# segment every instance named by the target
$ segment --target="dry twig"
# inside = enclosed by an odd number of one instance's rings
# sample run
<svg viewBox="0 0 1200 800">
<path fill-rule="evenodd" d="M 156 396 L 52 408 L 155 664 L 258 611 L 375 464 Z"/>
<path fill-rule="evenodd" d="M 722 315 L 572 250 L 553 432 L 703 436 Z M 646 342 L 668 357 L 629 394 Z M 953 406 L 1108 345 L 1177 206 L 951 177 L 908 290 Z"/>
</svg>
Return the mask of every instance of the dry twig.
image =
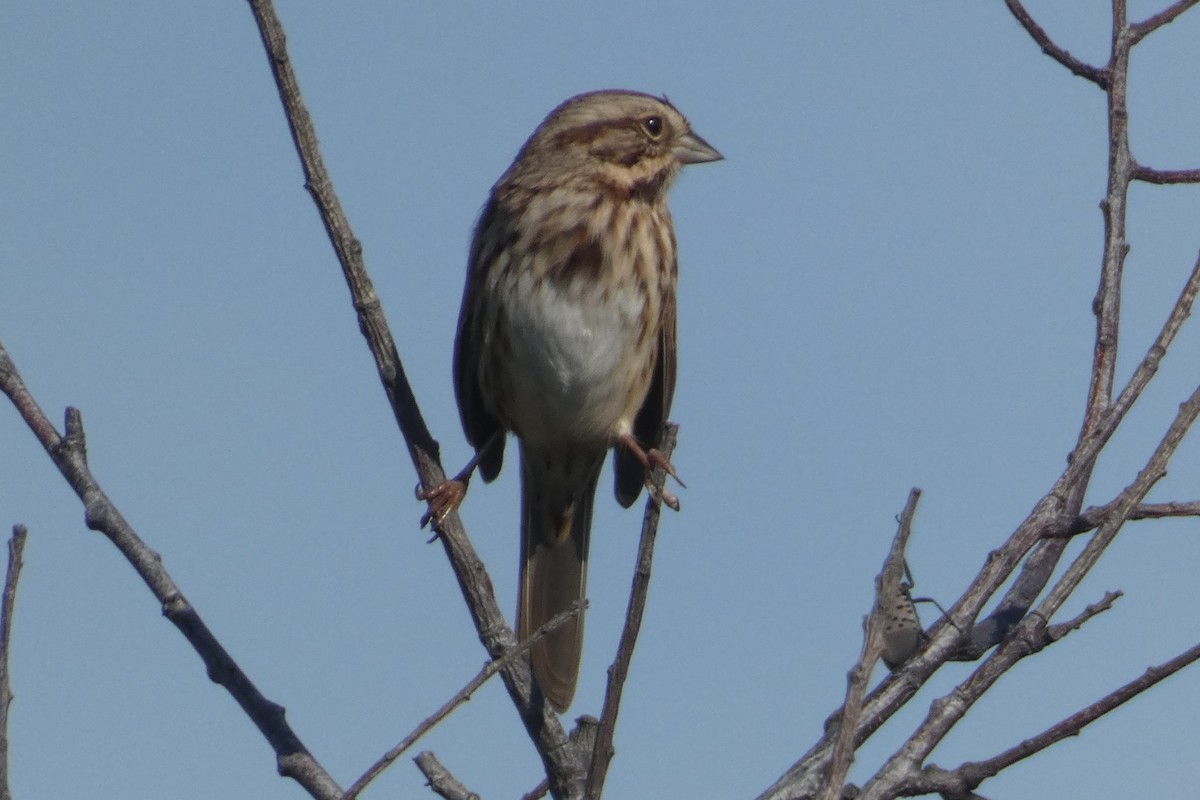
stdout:
<svg viewBox="0 0 1200 800">
<path fill-rule="evenodd" d="M 1067 738 L 1078 735 L 1084 727 L 1187 666 L 1200 660 L 1200 645 L 1196 645 L 1167 662 L 1155 667 L 1151 667 L 1141 676 L 1031 738 L 985 761 L 964 763 L 952 771 L 928 765 L 908 788 L 913 794 L 944 793 L 954 790 L 971 790 L 1008 767 L 1043 750 Z"/>
<path fill-rule="evenodd" d="M 147 546 L 104 492 L 87 464 L 86 445 L 81 415 L 77 409 L 67 408 L 64 435 L 60 436 L 31 395 L 6 350 L 0 344 L 0 391 L 8 396 L 70 486 L 84 504 L 86 526 L 104 534 L 120 551 L 139 574 L 161 604 L 164 614 L 181 632 L 204 661 L 210 679 L 224 687 L 256 725 L 275 751 L 280 774 L 295 779 L 317 800 L 338 800 L 342 793 L 340 787 L 308 751 L 286 721 L 283 707 L 265 698 L 216 638 L 167 572 L 159 555 Z"/>
<path fill-rule="evenodd" d="M 430 787 L 435 793 L 447 800 L 480 800 L 480 796 L 469 790 L 450 773 L 440 762 L 432 752 L 426 751 L 415 756 L 414 761 L 425 776 Z"/>
<path fill-rule="evenodd" d="M 934 702 L 923 724 L 862 789 L 861 800 L 912 794 L 926 757 L 978 698 L 1019 661 L 1058 640 L 1109 605 L 1115 594 L 1070 622 L 1047 625 L 1128 519 L 1194 515 L 1200 510 L 1195 503 L 1145 504 L 1146 494 L 1163 474 L 1180 441 L 1193 425 L 1200 410 L 1200 387 L 1185 404 L 1134 481 L 1113 501 L 1083 513 L 1082 506 L 1098 456 L 1153 377 L 1191 310 L 1200 287 L 1200 259 L 1196 263 L 1161 331 L 1118 396 L 1113 394 L 1120 330 L 1120 306 L 1124 260 L 1129 248 L 1125 238 L 1129 187 L 1136 180 L 1158 183 L 1192 182 L 1200 178 L 1200 170 L 1159 171 L 1139 166 L 1131 154 L 1126 93 L 1130 50 L 1149 33 L 1170 22 L 1200 0 L 1179 1 L 1141 23 L 1128 25 L 1124 0 L 1113 0 L 1113 30 L 1110 59 L 1102 69 L 1082 62 L 1052 40 L 1017 0 L 1004 0 L 1012 14 L 1049 57 L 1106 91 L 1109 129 L 1109 181 L 1102 207 L 1105 225 L 1099 287 L 1093 304 L 1096 326 L 1091 377 L 1078 441 L 1065 470 L 1006 541 L 991 553 L 946 618 L 931 628 L 927 645 L 904 667 L 902 680 L 893 674 L 864 699 L 853 741 L 860 744 L 909 699 L 947 659 L 976 659 L 996 648 L 956 690 Z M 758 799 L 814 797 L 838 751 L 828 726 L 825 736 Z M 1032 614 L 1031 610 L 1049 582 L 1071 535 L 1096 528 L 1084 549 Z M 1020 571 L 989 617 L 976 623 L 965 646 L 950 619 L 963 626 L 973 620 L 1019 567 Z M 948 782 L 938 788 L 947 797 L 972 797 L 974 784 Z"/>
<path fill-rule="evenodd" d="M 0 800 L 12 800 L 9 782 L 8 757 L 8 713 L 13 697 L 11 690 L 9 671 L 12 626 L 18 581 L 23 564 L 22 558 L 27 534 L 26 528 L 22 525 L 15 525 L 8 546 L 8 560 L 2 598 L 0 602 Z"/>
<path fill-rule="evenodd" d="M 625 622 L 614 662 L 610 667 L 602 713 L 592 749 L 585 795 L 590 800 L 597 800 L 601 795 L 608 768 L 614 753 L 612 743 L 623 691 L 640 628 L 648 592 L 655 541 L 661 511 L 660 492 L 666 478 L 665 472 L 659 468 L 653 475 L 654 492 L 648 496 L 631 592 Z M 678 426 L 669 422 L 664 428 L 658 449 L 668 461 L 671 457 L 677 442 Z"/>
<path fill-rule="evenodd" d="M 434 486 L 445 480 L 436 444 L 423 419 L 399 357 L 398 351 L 362 258 L 362 248 L 345 217 L 322 160 L 315 130 L 304 103 L 287 53 L 284 33 L 270 0 L 249 0 L 268 58 L 310 192 L 341 265 L 362 332 L 374 358 L 378 372 L 422 485 Z M 532 674 L 527 661 L 517 659 L 501 669 L 501 678 L 544 764 L 555 797 L 578 797 L 583 792 L 583 764 L 567 744 L 567 736 L 552 708 L 533 693 Z M 498 605 L 485 567 L 469 540 L 456 512 L 452 512 L 436 527 L 484 649 L 495 660 L 518 644 Z"/>
<path fill-rule="evenodd" d="M 848 674 L 847 692 L 838 721 L 830 759 L 829 771 L 819 797 L 823 800 L 839 800 L 857 745 L 855 738 L 868 680 L 883 651 L 884 621 L 889 610 L 886 599 L 898 593 L 905 576 L 905 553 L 921 491 L 913 487 L 899 520 L 898 529 L 882 569 L 876 580 L 875 605 L 864 623 L 864 643 L 858 661 Z"/>
<path fill-rule="evenodd" d="M 513 661 L 524 656 L 532 645 L 585 610 L 586 600 L 576 604 L 551 618 L 517 646 L 498 659 L 488 662 L 480 672 L 436 711 L 424 720 L 409 734 L 371 766 L 345 793 L 343 800 L 354 800 L 364 788 L 431 729 L 443 720 L 455 709 L 464 703 L 490 678 Z"/>
</svg>

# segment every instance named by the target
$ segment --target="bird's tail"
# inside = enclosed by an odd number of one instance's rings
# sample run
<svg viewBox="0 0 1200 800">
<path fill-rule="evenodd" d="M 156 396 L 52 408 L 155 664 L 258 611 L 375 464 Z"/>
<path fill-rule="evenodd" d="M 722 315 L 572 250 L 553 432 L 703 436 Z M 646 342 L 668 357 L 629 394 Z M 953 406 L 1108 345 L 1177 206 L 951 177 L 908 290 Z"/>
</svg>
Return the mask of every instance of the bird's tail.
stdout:
<svg viewBox="0 0 1200 800">
<path fill-rule="evenodd" d="M 518 607 L 518 637 L 523 640 L 546 622 L 585 597 L 586 572 L 594 496 L 605 452 L 573 452 L 564 457 L 562 451 L 548 452 L 521 444 L 522 505 L 521 526 L 521 559 Z M 580 665 L 583 640 L 583 616 L 582 611 L 530 648 L 530 662 L 544 697 L 561 713 L 569 707 L 575 691 Z"/>
</svg>

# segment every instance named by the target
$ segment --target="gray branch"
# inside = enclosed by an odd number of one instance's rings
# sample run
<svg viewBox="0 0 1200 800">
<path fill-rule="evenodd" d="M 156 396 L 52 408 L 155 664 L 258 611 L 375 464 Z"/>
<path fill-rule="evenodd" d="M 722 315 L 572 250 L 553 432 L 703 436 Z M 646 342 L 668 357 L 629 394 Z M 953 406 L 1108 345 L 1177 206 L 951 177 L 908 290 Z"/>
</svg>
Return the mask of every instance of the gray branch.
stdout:
<svg viewBox="0 0 1200 800">
<path fill-rule="evenodd" d="M 13 699 L 10 682 L 9 659 L 11 648 L 11 635 L 18 581 L 23 564 L 22 558 L 27 534 L 26 528 L 22 525 L 15 525 L 8 546 L 8 560 L 2 598 L 0 602 L 0 800 L 12 800 L 8 767 L 8 712 Z"/>
<path fill-rule="evenodd" d="M 72 489 L 84 504 L 86 525 L 91 529 L 103 533 L 129 561 L 160 603 L 164 614 L 188 640 L 204 662 L 209 678 L 225 688 L 255 724 L 274 750 L 279 774 L 295 779 L 317 800 L 340 800 L 341 789 L 309 752 L 286 721 L 284 708 L 264 697 L 207 626 L 166 570 L 159 555 L 145 544 L 103 490 L 88 466 L 85 437 L 81 415 L 77 409 L 67 408 L 64 435 L 60 436 L 29 392 L 5 348 L 0 343 L 0 391 L 7 395 Z"/>
</svg>

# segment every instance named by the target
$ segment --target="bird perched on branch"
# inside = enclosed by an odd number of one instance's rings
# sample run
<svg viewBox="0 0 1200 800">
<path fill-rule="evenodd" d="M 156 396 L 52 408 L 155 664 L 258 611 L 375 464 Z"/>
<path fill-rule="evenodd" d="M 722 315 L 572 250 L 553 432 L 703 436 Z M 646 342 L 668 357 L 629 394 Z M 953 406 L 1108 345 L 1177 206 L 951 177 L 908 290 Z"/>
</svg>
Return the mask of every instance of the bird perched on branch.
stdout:
<svg viewBox="0 0 1200 800">
<path fill-rule="evenodd" d="M 419 493 L 430 502 L 430 515 L 439 520 L 461 501 L 474 468 L 489 482 L 501 471 L 506 432 L 513 431 L 519 441 L 522 494 L 518 635 L 523 638 L 584 596 L 593 503 L 599 474 L 608 448 L 615 448 L 616 498 L 626 508 L 636 500 L 653 469 L 660 467 L 679 480 L 671 463 L 653 448 L 670 408 L 676 380 L 676 242 L 666 200 L 667 190 L 683 165 L 722 159 L 667 99 L 629 91 L 599 91 L 572 97 L 553 110 L 531 136 L 491 192 L 474 232 L 455 348 L 454 381 L 463 428 L 476 456 L 454 479 Z M 531 647 L 530 660 L 544 696 L 559 712 L 570 706 L 578 676 L 583 636 L 582 614 Z M 658 499 L 678 509 L 675 495 L 664 488 Z"/>
</svg>

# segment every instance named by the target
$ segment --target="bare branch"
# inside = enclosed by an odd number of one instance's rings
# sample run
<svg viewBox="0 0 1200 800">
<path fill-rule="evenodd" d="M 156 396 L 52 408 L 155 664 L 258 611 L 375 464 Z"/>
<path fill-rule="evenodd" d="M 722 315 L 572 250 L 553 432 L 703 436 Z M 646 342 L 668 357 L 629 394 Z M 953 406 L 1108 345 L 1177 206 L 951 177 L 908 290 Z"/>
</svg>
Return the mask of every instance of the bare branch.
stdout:
<svg viewBox="0 0 1200 800">
<path fill-rule="evenodd" d="M 586 607 L 586 601 L 580 601 L 551 618 L 518 645 L 498 659 L 491 661 L 458 692 L 369 768 L 347 791 L 341 800 L 354 800 L 366 786 L 417 741 L 461 704 L 465 703 L 479 687 L 499 671 L 527 653 L 531 646 L 562 625 L 582 612 Z"/>
<path fill-rule="evenodd" d="M 1163 326 L 1119 396 L 1109 405 L 1106 399 L 1112 392 L 1098 393 L 1098 376 L 1115 363 L 1106 360 L 1117 351 L 1114 338 L 1110 347 L 1103 345 L 1104 328 L 1116 332 L 1117 303 L 1111 303 L 1098 313 L 1104 322 L 1099 322 L 1092 386 L 1087 417 L 1094 420 L 1090 425 L 1086 422 L 1079 442 L 1069 459 L 1069 466 L 1045 500 L 1061 497 L 1069 500 L 1058 517 L 1049 519 L 1042 536 L 1057 540 L 1040 542 L 1026 561 L 1021 573 L 990 615 L 973 628 L 970 646 L 965 648 L 955 657 L 972 661 L 1001 641 L 1034 603 L 1051 577 L 1065 547 L 1064 539 L 1088 529 L 1078 527 L 1079 514 L 1071 515 L 1070 508 L 1080 503 L 1095 460 L 1156 373 L 1162 360 L 1190 315 L 1200 289 L 1200 257 L 1198 257 Z"/>
<path fill-rule="evenodd" d="M 1200 500 L 1189 502 L 1176 502 L 1141 504 L 1131 510 L 1127 520 L 1132 521 L 1178 517 L 1200 516 Z M 1116 505 L 1115 500 L 1106 505 L 1090 507 L 1082 512 L 1075 525 L 1058 535 L 1071 537 L 1098 527 L 1114 512 Z"/>
<path fill-rule="evenodd" d="M 540 798 L 544 797 L 548 791 L 548 781 L 542 780 L 536 787 L 525 794 L 521 796 L 521 800 L 540 800 Z"/>
<path fill-rule="evenodd" d="M 1095 610 L 1091 609 L 1075 621 L 1034 636 L 1035 628 L 1045 628 L 1044 623 L 1035 622 L 1031 629 L 1028 618 L 1014 633 L 1023 635 L 1013 635 L 963 683 L 951 694 L 934 703 L 929 716 L 918 731 L 893 760 L 908 765 L 922 764 L 932 748 L 990 686 L 1017 661 L 1039 650 L 1048 643 L 1056 640 L 1107 606 L 1103 601 Z M 1187 402 L 1181 405 L 1178 414 L 1152 456 L 1137 478 L 1119 497 L 1114 510 L 1053 588 L 1033 616 L 1040 620 L 1050 619 L 1075 590 L 1119 531 L 1132 508 L 1139 504 L 1151 487 L 1165 474 L 1166 468 L 1179 443 L 1200 414 L 1200 387 L 1197 388 Z"/>
<path fill-rule="evenodd" d="M 1118 337 L 1121 272 L 1127 245 L 1124 240 L 1124 223 L 1128 184 L 1126 167 L 1133 163 L 1128 147 L 1124 92 L 1128 53 L 1124 59 L 1113 59 L 1121 68 L 1113 72 L 1114 79 L 1109 91 L 1110 118 L 1110 187 L 1105 203 L 1105 252 L 1100 289 L 1094 304 L 1097 326 L 1091 384 L 1079 442 L 1069 458 L 1068 467 L 1022 525 L 992 557 L 952 612 L 970 619 L 1007 576 L 1030 547 L 1037 546 L 1025 562 L 1021 573 L 988 618 L 973 627 L 970 644 L 955 656 L 972 661 L 1004 639 L 1039 596 L 1052 575 L 1066 544 L 1061 540 L 1035 542 L 1031 537 L 1063 537 L 1073 530 L 1095 460 L 1148 384 L 1190 314 L 1200 288 L 1200 257 L 1195 264 L 1160 332 L 1115 402 L 1111 398 Z"/>
<path fill-rule="evenodd" d="M 0 800 L 12 800 L 8 769 L 8 713 L 13 697 L 11 690 L 9 670 L 9 659 L 11 647 L 11 634 L 18 582 L 23 563 L 22 559 L 27 533 L 24 525 L 15 525 L 8 546 L 8 560 L 2 598 L 0 602 Z"/>
<path fill-rule="evenodd" d="M 426 778 L 431 789 L 446 800 L 480 800 L 480 795 L 470 791 L 462 784 L 441 764 L 433 753 L 428 750 L 417 755 L 414 760 L 418 767 Z"/>
<path fill-rule="evenodd" d="M 1170 23 L 1186 11 L 1197 4 L 1200 0 L 1178 0 L 1167 8 L 1140 23 L 1136 23 L 1130 26 L 1132 37 L 1132 44 L 1136 44 L 1148 35 L 1163 26 Z"/>
<path fill-rule="evenodd" d="M 819 796 L 823 800 L 838 800 L 854 757 L 855 738 L 868 680 L 884 648 L 884 624 L 891 605 L 890 599 L 900 591 L 905 575 L 905 553 L 921 491 L 913 487 L 899 520 L 898 529 L 876 582 L 876 602 L 864 624 L 864 642 L 857 664 L 849 671 L 846 696 L 838 722 L 830 760 L 829 771 Z"/>
<path fill-rule="evenodd" d="M 436 486 L 445 480 L 437 446 L 426 425 L 402 366 L 394 340 L 362 258 L 362 247 L 351 230 L 321 159 L 316 133 L 304 103 L 287 53 L 284 33 L 270 0 L 249 0 L 264 45 L 306 179 L 306 184 L 324 224 L 348 285 L 359 323 L 375 361 L 383 385 L 423 487 Z M 578 797 L 582 792 L 584 772 L 553 709 L 533 693 L 531 669 L 526 661 L 518 659 L 500 670 L 503 682 L 544 764 L 555 797 Z M 456 511 L 451 513 L 435 527 L 458 581 L 480 639 L 490 657 L 496 659 L 516 645 L 516 639 L 496 601 L 486 568 L 468 539 Z"/>
<path fill-rule="evenodd" d="M 1056 642 L 1072 629 L 1069 625 L 1060 630 L 1058 638 L 1052 637 L 1040 615 L 1030 615 L 1014 628 L 1007 639 L 973 671 L 971 675 L 948 693 L 932 702 L 927 716 L 898 751 L 890 757 L 861 790 L 858 800 L 876 800 L 914 794 L 909 789 L 917 778 L 926 759 L 946 735 L 993 685 L 1018 662 Z M 955 797 L 967 796 L 957 786 Z"/>
<path fill-rule="evenodd" d="M 950 611 L 949 619 L 967 624 L 1029 549 L 1044 534 L 1070 525 L 1074 518 L 1065 516 L 1067 489 L 1088 474 L 1080 462 L 1094 459 L 1101 446 L 1094 435 L 1082 443 L 1075 453 L 1084 455 L 1071 463 L 1055 485 L 1001 548 L 992 552 L 971 585 Z M 921 764 L 928 753 L 982 693 L 1019 660 L 1052 642 L 1034 619 L 1034 626 L 1006 634 L 1005 643 L 955 692 L 939 701 L 911 743 L 877 774 L 889 776 L 888 785 Z M 933 627 L 927 647 L 905 668 L 903 680 L 887 679 L 866 698 L 856 738 L 861 743 L 903 705 L 935 670 L 958 649 L 961 636 L 947 621 Z M 812 795 L 828 766 L 833 744 L 828 734 L 760 796 L 760 800 Z M 1196 396 L 1181 411 L 1152 462 L 1163 466 L 1195 417 Z M 1139 485 L 1138 490 L 1125 499 L 1136 507 L 1152 483 Z M 1051 616 L 1044 608 L 1039 620 Z M 881 784 L 873 789 L 881 794 L 885 791 Z M 1111 416 L 1105 422 L 1105 429 L 1114 422 Z M 1012 623 L 1023 618 L 1023 612 Z"/>
<path fill-rule="evenodd" d="M 1096 603 L 1089 605 L 1075 617 L 1065 622 L 1047 626 L 1046 635 L 1051 641 L 1056 641 L 1077 630 L 1094 617 L 1111 609 L 1113 603 L 1123 595 L 1123 591 L 1107 591 L 1103 598 Z"/>
<path fill-rule="evenodd" d="M 1125 235 L 1129 184 L 1135 163 L 1128 141 L 1127 85 L 1129 50 L 1123 34 L 1124 9 L 1119 0 L 1114 5 L 1113 43 L 1109 61 L 1107 82 L 1109 175 L 1106 195 L 1101 204 L 1104 220 L 1104 241 L 1100 283 L 1093 304 L 1096 326 L 1092 375 L 1080 437 L 1081 441 L 1090 436 L 1111 403 L 1119 336 L 1121 290 L 1124 264 L 1129 248 Z"/>
<path fill-rule="evenodd" d="M 1139 505 L 1150 490 L 1166 473 L 1167 467 L 1178 446 L 1200 414 L 1200 384 L 1186 402 L 1182 404 L 1163 438 L 1146 464 L 1139 472 L 1137 477 L 1114 501 L 1112 510 L 1079 555 L 1047 595 L 1037 611 L 1045 620 L 1051 618 L 1078 586 L 1116 536 L 1134 508 Z"/>
<path fill-rule="evenodd" d="M 846 777 L 853 762 L 856 743 L 855 735 L 860 718 L 867 684 L 874 667 L 878 662 L 882 648 L 883 620 L 877 606 L 863 621 L 864 637 L 863 645 L 857 662 L 847 675 L 847 689 L 844 701 L 836 723 L 836 735 L 833 740 L 828 772 L 817 796 L 822 800 L 836 800 L 841 796 Z"/>
<path fill-rule="evenodd" d="M 1186 281 L 1162 328 L 1113 405 L 1098 434 L 1101 438 L 1101 443 L 1105 443 L 1146 388 L 1157 371 L 1161 362 L 1191 313 L 1200 290 L 1200 256 L 1198 256 Z"/>
<path fill-rule="evenodd" d="M 1092 82 L 1107 90 L 1109 77 L 1108 71 L 1088 64 L 1074 57 L 1067 51 L 1056 44 L 1027 11 L 1019 0 L 1004 0 L 1013 15 L 1039 46 L 1045 54 L 1056 60 L 1074 74 Z"/>
<path fill-rule="evenodd" d="M 601 797 L 604 783 L 611 760 L 614 754 L 613 741 L 624 686 L 639 633 L 648 592 L 653 555 L 661 509 L 661 491 L 667 474 L 660 468 L 653 473 L 654 491 L 647 498 L 638 553 L 626 618 L 614 661 L 609 670 L 604 703 L 591 754 L 585 797 L 596 800 Z M 669 462 L 677 443 L 678 425 L 668 422 L 663 428 L 658 449 Z"/>
<path fill-rule="evenodd" d="M 1160 185 L 1200 183 L 1200 169 L 1166 170 L 1160 170 L 1138 165 L 1134 171 L 1133 178 L 1148 183 Z"/>
<path fill-rule="evenodd" d="M 87 465 L 85 436 L 80 413 L 74 408 L 67 408 L 64 436 L 60 437 L 31 396 L 6 350 L 0 344 L 0 390 L 10 398 L 71 487 L 84 504 L 86 525 L 108 537 L 135 569 L 162 605 L 163 613 L 181 632 L 204 661 L 210 679 L 224 687 L 256 725 L 276 752 L 279 774 L 295 779 L 317 800 L 334 800 L 341 797 L 341 789 L 309 752 L 286 721 L 283 707 L 265 698 L 215 637 L 165 569 L 158 554 L 146 545 L 103 491 Z"/>
<path fill-rule="evenodd" d="M 984 781 L 1019 761 L 1031 756 L 1068 737 L 1078 735 L 1084 727 L 1173 674 L 1200 659 L 1200 643 L 1162 665 L 1148 668 L 1143 675 L 1033 737 L 983 762 L 968 762 L 953 770 L 946 770 L 931 766 L 924 769 L 919 777 L 910 786 L 913 795 L 946 791 L 952 787 L 956 789 L 974 789 Z"/>
<path fill-rule="evenodd" d="M 591 715 L 585 714 L 576 718 L 576 726 L 568 735 L 573 747 L 580 753 L 582 758 L 589 762 L 595 751 L 597 738 L 600 726 L 600 720 Z M 536 787 L 522 796 L 521 800 L 538 800 L 548 792 L 549 785 L 547 780 L 542 780 Z"/>
<path fill-rule="evenodd" d="M 975 618 L 986 601 L 1013 571 L 1029 548 L 1039 541 L 1041 532 L 1055 527 L 1063 512 L 1063 497 L 1053 491 L 1044 497 L 1003 546 L 989 554 L 981 570 L 944 619 L 930 629 L 928 644 L 900 672 L 892 674 L 866 697 L 854 739 L 858 746 L 867 739 L 908 701 L 939 667 L 962 647 L 962 630 Z M 838 711 L 828 719 L 825 736 L 760 795 L 756 800 L 783 800 L 790 798 L 814 796 L 823 783 L 831 758 Z"/>
<path fill-rule="evenodd" d="M 887 795 L 891 787 L 908 784 L 934 748 L 983 694 L 1018 661 L 1041 650 L 1075 628 L 1073 623 L 1057 626 L 1051 635 L 1045 624 L 1073 592 L 1120 529 L 1130 510 L 1135 507 L 1163 474 L 1177 446 L 1200 413 L 1200 386 L 1183 405 L 1165 436 L 1135 481 L 1122 493 L 1116 510 L 1094 535 L 1036 611 L 1014 628 L 1012 634 L 970 676 L 950 693 L 933 702 L 925 720 L 904 745 L 863 789 L 862 800 L 873 800 Z M 1080 624 L 1099 611 L 1091 609 L 1075 621 Z M 1103 610 L 1102 602 L 1097 608 Z"/>
</svg>

